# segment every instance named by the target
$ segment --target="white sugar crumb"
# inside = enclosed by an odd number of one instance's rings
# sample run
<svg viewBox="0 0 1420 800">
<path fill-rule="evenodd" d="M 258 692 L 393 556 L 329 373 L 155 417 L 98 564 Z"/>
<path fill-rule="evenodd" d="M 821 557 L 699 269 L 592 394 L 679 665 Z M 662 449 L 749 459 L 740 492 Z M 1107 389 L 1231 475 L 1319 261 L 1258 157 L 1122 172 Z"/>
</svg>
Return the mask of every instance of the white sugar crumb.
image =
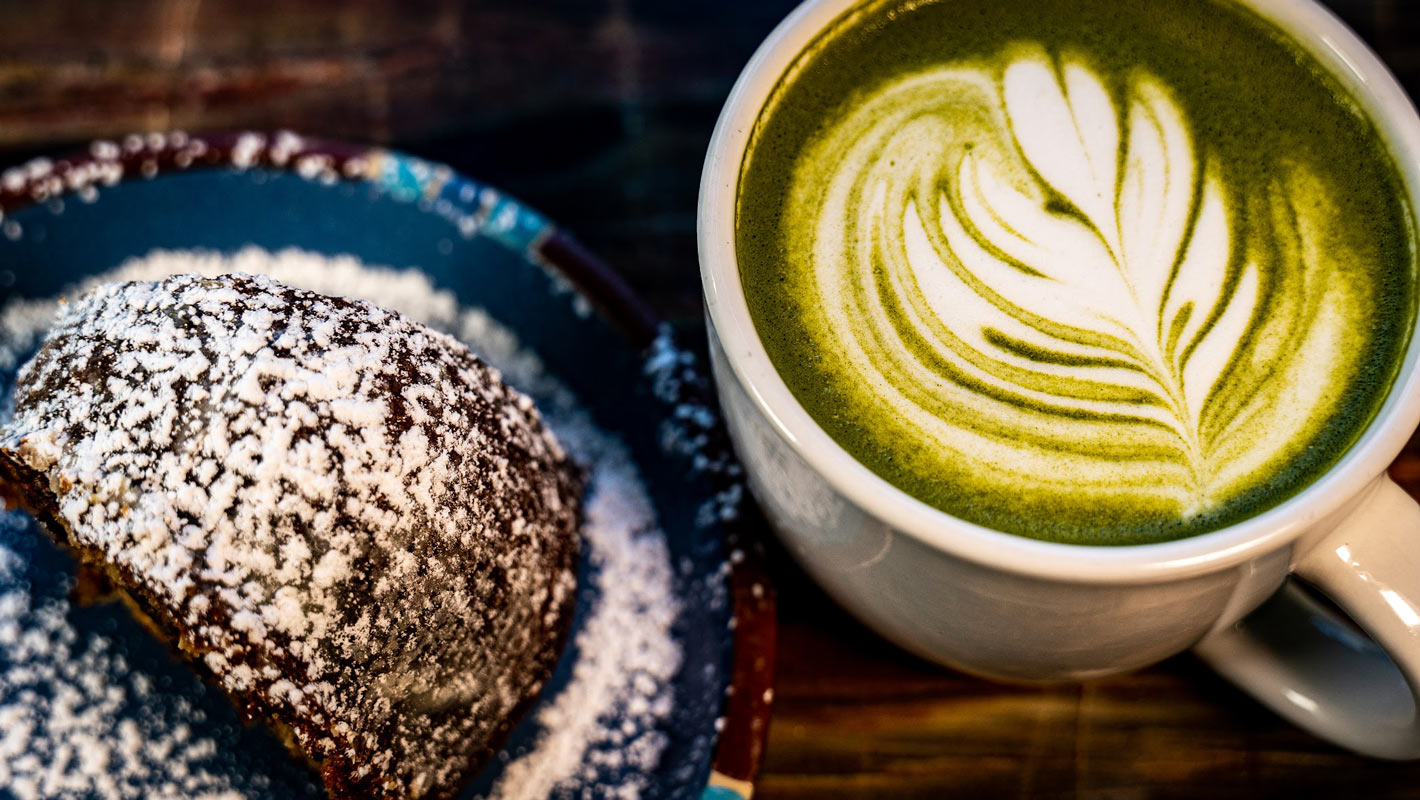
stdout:
<svg viewBox="0 0 1420 800">
<path fill-rule="evenodd" d="M 331 257 L 295 250 L 273 253 L 250 247 L 230 256 L 200 251 L 157 251 L 77 287 L 70 298 L 105 282 L 156 279 L 181 273 L 215 276 L 236 272 L 267 275 L 287 284 L 326 294 L 368 299 L 461 339 L 516 386 L 537 396 L 545 421 L 568 451 L 591 469 L 582 535 L 591 569 L 587 591 L 593 601 L 569 651 L 575 658 L 570 681 L 553 696 L 545 696 L 532 721 L 540 731 L 525 751 L 498 754 L 504 772 L 489 796 L 507 800 L 533 800 L 544 797 L 640 797 L 669 742 L 664 729 L 675 700 L 670 682 L 683 658 L 671 630 L 679 610 L 669 555 L 644 489 L 622 445 L 593 426 L 569 393 L 514 336 L 480 308 L 461 308 L 451 293 L 434 288 L 423 273 L 368 266 L 349 256 Z M 56 301 L 28 301 L 7 307 L 0 315 L 0 367 L 12 367 L 32 350 L 57 314 Z M 294 597 L 274 596 L 267 605 L 270 611 L 242 623 L 299 638 L 323 623 Z M 307 563 L 313 584 L 337 583 L 349 574 L 350 564 L 324 560 L 290 542 L 261 567 L 277 570 Z M 288 451 L 285 469 L 307 468 L 308 492 L 317 497 L 331 488 L 314 479 L 319 464 L 331 455 L 313 442 L 306 449 Z M 360 448 L 358 426 L 380 413 L 373 407 L 344 407 L 341 411 L 350 421 L 338 447 Z M 94 735 L 119 748 L 129 725 L 111 714 L 94 722 Z M 59 743 L 41 729 L 19 744 L 18 753 L 54 752 Z M 180 439 L 193 433 L 165 428 L 163 404 L 154 402 L 144 413 L 159 435 Z M 246 664 L 226 665 L 231 682 L 255 684 L 267 679 Z M 320 380 L 338 380 L 340 376 L 308 376 L 307 394 L 333 391 Z M 422 444 L 413 439 L 399 443 L 400 458 L 414 459 Z M 370 621 L 362 618 L 345 632 L 354 639 L 369 635 Z M 432 485 L 410 485 L 409 495 L 421 503 Z M 430 698 L 462 692 L 456 682 L 438 687 Z M 259 463 L 260 449 L 224 456 Z M 237 796 L 215 779 L 212 798 Z M 320 687 L 280 686 L 287 697 Z M 253 331 L 266 324 L 258 315 L 244 321 Z M 10 647 L 4 636 L 22 636 L 0 627 L 0 648 Z M 405 397 L 410 409 L 423 409 L 419 396 Z M 203 498 L 174 496 L 197 509 Z M 37 768 L 52 769 L 53 755 L 41 758 Z M 174 363 L 167 368 L 196 370 L 199 365 Z M 240 569 L 244 557 L 237 553 L 228 568 Z M 240 580 L 232 581 L 229 592 L 246 591 Z M 135 796 L 93 790 L 96 797 Z M 313 327 L 313 338 L 328 335 Z"/>
<path fill-rule="evenodd" d="M 188 724 L 148 703 L 153 688 L 147 676 L 129 670 L 107 640 L 97 635 L 82 636 L 67 622 L 68 604 L 46 598 L 36 603 L 19 579 L 20 555 L 0 543 L 0 634 L 0 785 L 16 798 L 95 797 L 123 800 L 187 800 L 239 800 L 246 795 L 232 788 L 227 775 L 206 768 L 216 752 L 216 742 L 194 734 Z M 0 522 L 6 528 L 25 524 L 10 512 Z M 137 714 L 120 718 L 126 708 L 137 708 Z"/>
<path fill-rule="evenodd" d="M 674 698 L 669 685 L 681 662 L 680 646 L 668 634 L 679 610 L 671 591 L 672 574 L 664 537 L 655 528 L 654 514 L 624 449 L 583 422 L 557 430 L 572 451 L 596 455 L 583 531 L 595 570 L 599 600 L 575 641 L 578 654 L 572 682 L 535 716 L 543 730 L 530 753 L 510 763 L 490 797 L 499 800 L 536 800 L 547 797 L 582 797 L 584 787 L 595 786 L 602 797 L 637 798 L 646 787 L 645 773 L 657 767 L 668 740 L 657 726 L 670 715 Z M 619 784 L 612 778 L 626 771 Z"/>
<path fill-rule="evenodd" d="M 745 497 L 741 466 L 728 449 L 717 453 L 708 446 L 713 430 L 718 426 L 718 414 L 692 391 L 699 378 L 693 354 L 676 347 L 669 328 L 664 326 L 652 345 L 642 371 L 651 380 L 653 393 L 665 404 L 673 409 L 672 414 L 661 423 L 661 447 L 670 452 L 677 452 L 690 457 L 693 471 L 724 479 L 725 486 L 703 503 L 696 516 L 697 526 L 708 527 L 736 520 Z"/>
</svg>

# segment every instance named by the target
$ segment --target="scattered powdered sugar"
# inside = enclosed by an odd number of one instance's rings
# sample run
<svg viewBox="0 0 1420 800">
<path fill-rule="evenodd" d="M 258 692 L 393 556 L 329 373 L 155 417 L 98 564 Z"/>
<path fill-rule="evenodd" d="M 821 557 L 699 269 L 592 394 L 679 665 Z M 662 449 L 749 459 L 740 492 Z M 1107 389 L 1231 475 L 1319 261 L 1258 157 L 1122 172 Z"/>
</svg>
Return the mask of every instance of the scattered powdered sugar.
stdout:
<svg viewBox="0 0 1420 800">
<path fill-rule="evenodd" d="M 239 800 L 244 795 L 231 787 L 228 776 L 207 770 L 216 752 L 216 742 L 196 734 L 186 720 L 200 721 L 200 713 L 181 700 L 172 715 L 149 703 L 155 689 L 145 675 L 131 671 L 104 636 L 79 634 L 67 621 L 68 603 L 54 598 L 33 598 L 21 579 L 21 555 L 0 542 L 0 649 L 5 667 L 0 674 L 0 785 L 17 799 L 67 797 Z M 12 511 L 0 518 L 0 526 L 10 529 L 27 524 Z M 127 708 L 137 709 L 137 715 L 119 715 Z"/>
<path fill-rule="evenodd" d="M 98 284 L 126 280 L 152 280 L 183 272 L 211 276 L 236 272 L 264 274 L 290 285 L 323 293 L 368 299 L 461 339 L 513 384 L 537 398 L 545 421 L 568 451 L 591 468 L 582 535 L 590 568 L 583 591 L 590 600 L 569 651 L 575 655 L 569 682 L 537 705 L 533 721 L 539 730 L 522 752 L 501 754 L 503 773 L 490 794 L 502 800 L 534 800 L 545 796 L 638 798 L 668 743 L 663 727 L 674 703 L 671 682 L 681 663 L 681 651 L 670 630 L 679 610 L 667 546 L 633 463 L 621 442 L 596 428 L 571 395 L 512 334 L 481 309 L 461 307 L 450 292 L 436 289 L 422 273 L 367 266 L 351 257 L 331 257 L 294 250 L 273 253 L 249 247 L 231 256 L 199 251 L 157 251 L 75 288 L 76 295 Z M 30 724 L 7 726 L 0 749 L 13 775 L 21 764 L 32 781 L 53 773 L 88 782 L 86 792 L 105 797 L 132 797 L 106 783 L 115 759 L 68 760 L 54 719 L 67 720 L 70 713 L 14 689 L 14 680 L 0 682 L 0 715 L 29 715 Z M 103 697 L 142 684 L 142 677 L 112 663 L 89 671 L 73 665 L 84 656 L 52 644 L 37 679 L 56 687 L 72 685 L 88 705 L 101 710 Z M 201 770 L 202 758 L 212 745 L 202 745 L 181 719 L 145 724 L 145 736 L 177 740 L 162 763 L 149 765 L 146 771 L 186 775 L 179 796 L 224 791 L 223 778 Z M 0 314 L 0 366 L 11 368 L 30 352 L 56 316 L 55 300 L 14 302 Z M 0 659 L 15 663 L 29 652 L 20 644 L 36 635 L 54 642 L 74 640 L 60 606 L 41 617 L 24 609 L 24 622 L 9 609 L 26 605 L 22 594 L 0 609 L 0 635 Z M 95 712 L 88 723 L 91 737 L 122 747 L 115 707 Z M 103 676 L 63 683 L 65 674 Z"/>
<path fill-rule="evenodd" d="M 510 763 L 490 796 L 499 800 L 536 800 L 551 796 L 581 796 L 580 788 L 594 785 L 608 797 L 636 798 L 645 785 L 644 773 L 655 768 L 667 743 L 657 724 L 669 716 L 673 699 L 669 684 L 681 662 L 680 646 L 667 634 L 678 612 L 670 590 L 672 579 L 669 554 L 635 470 L 622 445 L 582 420 L 566 419 L 557 432 L 570 451 L 593 458 L 594 467 L 583 530 L 595 576 L 598 600 L 576 638 L 577 657 L 571 682 L 535 715 L 542 730 L 531 752 Z"/>
<path fill-rule="evenodd" d="M 23 512 L 0 512 L 0 796 L 26 800 L 49 798 L 144 800 L 235 800 L 259 797 L 315 797 L 314 788 L 294 762 L 266 773 L 251 766 L 281 751 L 280 744 L 258 732 L 219 719 L 223 702 L 193 676 L 147 668 L 153 654 L 139 655 L 139 666 L 132 665 L 126 637 L 112 637 L 117 620 L 107 614 L 76 609 L 64 598 L 70 587 L 57 551 Z M 237 753 L 230 742 L 247 738 L 246 749 Z M 126 624 L 130 634 L 143 635 L 135 624 Z"/>
<path fill-rule="evenodd" d="M 718 411 L 705 403 L 711 394 L 703 384 L 704 377 L 697 368 L 695 355 L 675 345 L 669 326 L 663 327 L 651 346 L 643 367 L 644 374 L 650 379 L 653 393 L 672 412 L 660 425 L 661 446 L 669 452 L 679 453 L 690 458 L 692 470 L 707 475 L 722 487 L 698 509 L 696 523 L 703 528 L 737 520 L 745 498 L 742 468 L 731 449 L 725 443 L 712 441 L 722 433 Z"/>
</svg>

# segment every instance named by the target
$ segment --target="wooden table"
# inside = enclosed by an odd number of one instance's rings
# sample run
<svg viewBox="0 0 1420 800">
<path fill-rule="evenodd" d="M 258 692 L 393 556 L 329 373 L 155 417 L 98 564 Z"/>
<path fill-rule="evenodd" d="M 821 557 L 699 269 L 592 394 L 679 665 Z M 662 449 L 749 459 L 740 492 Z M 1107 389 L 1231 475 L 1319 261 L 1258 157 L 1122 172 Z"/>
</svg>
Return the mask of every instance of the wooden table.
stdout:
<svg viewBox="0 0 1420 800">
<path fill-rule="evenodd" d="M 157 0 L 0 2 L 0 162 L 8 163 L 140 129 L 289 128 L 323 136 L 390 143 L 499 185 L 550 215 L 624 272 L 635 287 L 691 340 L 703 342 L 694 238 L 694 209 L 700 165 L 716 115 L 735 75 L 762 37 L 792 6 L 791 0 L 508 0 L 466 4 L 452 0 Z M 1080 797 L 1087 798 L 1420 797 L 1420 766 L 1369 761 L 1343 753 L 1282 722 L 1186 656 L 1132 675 L 1078 685 L 1038 689 L 997 686 L 928 665 L 896 651 L 839 612 L 781 553 L 770 553 L 783 607 L 776 709 L 758 797 L 768 800 L 879 797 Z M 1335 10 L 1374 45 L 1414 95 L 1420 95 L 1420 3 L 1415 0 L 1328 0 Z M 1420 496 L 1420 445 L 1413 443 L 1392 474 Z"/>
</svg>

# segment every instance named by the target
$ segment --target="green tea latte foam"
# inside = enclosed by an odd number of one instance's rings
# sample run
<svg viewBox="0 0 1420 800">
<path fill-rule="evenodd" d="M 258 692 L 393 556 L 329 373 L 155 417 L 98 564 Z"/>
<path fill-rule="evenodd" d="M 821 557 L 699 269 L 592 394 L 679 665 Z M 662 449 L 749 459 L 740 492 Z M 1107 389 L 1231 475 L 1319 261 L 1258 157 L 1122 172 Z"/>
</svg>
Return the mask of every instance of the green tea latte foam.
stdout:
<svg viewBox="0 0 1420 800">
<path fill-rule="evenodd" d="M 803 53 L 762 110 L 741 172 L 736 253 L 756 327 L 785 383 L 819 424 L 860 461 L 898 487 L 956 516 L 1008 532 L 1067 542 L 1117 544 L 1174 539 L 1219 527 L 1267 509 L 1305 487 L 1340 457 L 1378 411 L 1408 342 L 1414 313 L 1415 225 L 1385 145 L 1355 102 L 1281 33 L 1234 5 L 1196 0 L 940 0 L 926 3 L 898 1 L 866 5 L 842 19 Z"/>
</svg>

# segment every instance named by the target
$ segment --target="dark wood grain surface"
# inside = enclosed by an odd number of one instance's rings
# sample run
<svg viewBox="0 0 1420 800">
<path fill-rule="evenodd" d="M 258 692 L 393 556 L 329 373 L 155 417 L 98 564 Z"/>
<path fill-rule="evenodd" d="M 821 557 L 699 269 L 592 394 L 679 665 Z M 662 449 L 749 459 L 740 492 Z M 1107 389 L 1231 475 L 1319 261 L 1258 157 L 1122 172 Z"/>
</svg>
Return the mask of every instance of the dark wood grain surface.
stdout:
<svg viewBox="0 0 1420 800">
<path fill-rule="evenodd" d="M 324 136 L 391 144 L 495 183 L 547 213 L 622 271 L 637 290 L 692 340 L 702 341 L 693 215 L 700 165 L 716 115 L 738 70 L 764 35 L 793 6 L 790 0 L 423 0 L 109 0 L 0 0 L 0 162 L 11 163 L 104 137 L 148 129 L 287 128 Z M 782 609 L 776 710 L 758 796 L 770 800 L 889 797 L 1008 797 L 1085 798 L 1420 797 L 1420 765 L 1382 763 L 1349 755 L 1288 726 L 1185 655 L 1140 673 L 1081 685 L 1029 689 L 994 685 L 926 664 L 891 648 L 838 611 L 798 570 L 770 548 Z M 1420 91 L 1420 0 L 1330 0 L 1329 5 L 1373 45 L 1415 97 Z M 1420 495 L 1420 446 L 1413 442 L 1392 473 L 1410 492 Z"/>
</svg>

